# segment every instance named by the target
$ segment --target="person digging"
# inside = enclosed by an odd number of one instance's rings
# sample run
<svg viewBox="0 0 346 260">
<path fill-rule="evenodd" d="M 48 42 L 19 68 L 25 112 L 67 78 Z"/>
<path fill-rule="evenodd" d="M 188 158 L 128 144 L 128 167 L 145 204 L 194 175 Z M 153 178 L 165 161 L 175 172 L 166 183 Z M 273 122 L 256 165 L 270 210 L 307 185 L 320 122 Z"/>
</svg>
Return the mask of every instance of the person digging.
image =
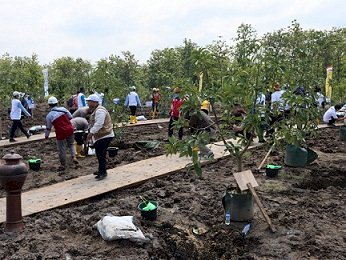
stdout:
<svg viewBox="0 0 346 260">
<path fill-rule="evenodd" d="M 90 127 L 89 133 L 87 136 L 87 142 L 92 142 L 95 149 L 96 156 L 98 161 L 98 171 L 94 173 L 96 180 L 102 180 L 107 176 L 106 167 L 107 162 L 106 157 L 107 149 L 111 142 L 114 137 L 113 126 L 110 115 L 106 108 L 100 105 L 99 104 L 99 98 L 96 94 L 92 94 L 86 99 L 88 106 L 92 112 L 89 123 Z"/>
<path fill-rule="evenodd" d="M 58 100 L 53 96 L 48 99 L 48 104 L 51 109 L 51 111 L 47 114 L 46 119 L 46 124 L 45 139 L 48 139 L 53 125 L 55 130 L 56 136 L 56 140 L 60 162 L 60 166 L 58 167 L 58 171 L 64 171 L 66 166 L 66 143 L 69 148 L 74 165 L 79 163 L 76 157 L 76 152 L 74 144 L 74 129 L 70 121 L 72 117 L 71 113 L 64 107 L 58 107 Z"/>
<path fill-rule="evenodd" d="M 197 112 L 193 112 L 190 117 L 189 120 L 189 124 L 190 130 L 192 134 L 198 133 L 205 132 L 209 133 L 209 137 L 210 137 L 214 136 L 216 132 L 216 128 L 215 123 L 210 117 L 208 114 L 209 114 L 210 109 L 210 105 L 209 101 L 205 100 L 204 100 L 201 105 L 201 110 Z M 201 158 L 209 160 L 214 158 L 214 154 L 209 147 L 208 148 L 206 144 L 199 144 L 195 149 L 199 149 L 199 154 Z"/>
</svg>

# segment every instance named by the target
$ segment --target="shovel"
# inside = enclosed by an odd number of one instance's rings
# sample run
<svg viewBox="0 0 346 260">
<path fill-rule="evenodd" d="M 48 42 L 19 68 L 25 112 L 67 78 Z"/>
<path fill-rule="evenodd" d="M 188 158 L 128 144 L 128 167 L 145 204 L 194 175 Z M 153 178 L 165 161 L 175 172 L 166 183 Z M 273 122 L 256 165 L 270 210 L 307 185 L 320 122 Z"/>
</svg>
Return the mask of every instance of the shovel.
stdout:
<svg viewBox="0 0 346 260">
<path fill-rule="evenodd" d="M 259 208 L 263 216 L 268 224 L 270 228 L 270 229 L 273 233 L 276 232 L 276 229 L 272 223 L 263 206 L 260 200 L 255 191 L 254 187 L 255 187 L 259 186 L 253 175 L 251 171 L 252 170 L 246 170 L 248 171 L 237 172 L 233 174 L 235 178 L 239 188 L 242 191 L 249 189 L 255 200 L 255 201 Z"/>
<path fill-rule="evenodd" d="M 274 143 L 270 148 L 269 150 L 262 161 L 257 168 L 255 172 L 259 173 L 264 164 L 271 152 L 274 146 Z"/>
</svg>

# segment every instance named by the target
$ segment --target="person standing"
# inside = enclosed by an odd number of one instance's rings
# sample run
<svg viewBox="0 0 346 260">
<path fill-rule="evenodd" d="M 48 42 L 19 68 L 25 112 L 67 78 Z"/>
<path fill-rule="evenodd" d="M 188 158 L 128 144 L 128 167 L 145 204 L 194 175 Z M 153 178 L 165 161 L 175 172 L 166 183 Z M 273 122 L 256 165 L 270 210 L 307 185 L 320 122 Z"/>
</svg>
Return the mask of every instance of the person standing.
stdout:
<svg viewBox="0 0 346 260">
<path fill-rule="evenodd" d="M 11 103 L 11 107 L 10 118 L 12 121 L 12 125 L 10 131 L 10 135 L 9 142 L 17 142 L 14 138 L 17 128 L 19 128 L 26 136 L 29 139 L 30 135 L 24 128 L 21 122 L 21 117 L 22 111 L 27 117 L 31 117 L 30 113 L 24 108 L 20 100 L 19 99 L 20 93 L 14 90 L 13 94 L 13 98 Z"/>
<path fill-rule="evenodd" d="M 131 112 L 130 119 L 130 124 L 134 124 L 137 123 L 136 113 L 137 107 L 141 108 L 141 103 L 138 95 L 136 92 L 136 88 L 137 87 L 133 86 L 130 88 L 130 92 L 126 97 L 124 105 L 126 107 L 128 106 L 130 109 L 130 114 Z"/>
<path fill-rule="evenodd" d="M 94 173 L 97 176 L 95 177 L 98 181 L 104 179 L 107 175 L 106 167 L 107 162 L 106 157 L 107 149 L 111 142 L 114 137 L 113 126 L 110 115 L 106 108 L 100 105 L 98 96 L 95 94 L 91 94 L 86 100 L 90 109 L 92 112 L 89 123 L 90 127 L 89 133 L 87 136 L 87 142 L 92 141 L 94 146 L 96 155 L 98 162 L 98 171 Z"/>
<path fill-rule="evenodd" d="M 78 93 L 77 91 L 77 104 L 78 108 L 85 107 L 87 106 L 84 93 L 85 91 L 85 90 L 82 86 L 79 91 Z"/>
<path fill-rule="evenodd" d="M 152 116 L 153 114 L 152 118 L 153 118 L 157 117 L 158 113 L 158 108 L 159 102 L 161 98 L 161 95 L 158 88 L 153 88 L 152 99 Z"/>
<path fill-rule="evenodd" d="M 76 158 L 76 152 L 74 144 L 74 129 L 70 121 L 72 117 L 71 113 L 64 107 L 58 107 L 58 100 L 53 96 L 48 99 L 48 104 L 51 109 L 51 111 L 47 114 L 46 119 L 46 125 L 45 138 L 48 139 L 51 130 L 54 125 L 56 136 L 56 140 L 60 162 L 60 166 L 58 167 L 58 171 L 64 171 L 66 166 L 66 143 L 68 147 L 69 147 L 72 159 L 74 164 L 78 164 L 78 160 Z"/>
<path fill-rule="evenodd" d="M 179 87 L 175 87 L 177 88 L 174 88 L 174 93 L 173 98 L 171 102 L 171 109 L 169 113 L 170 117 L 170 119 L 168 127 L 168 137 L 169 137 L 173 136 L 174 122 L 178 121 L 180 117 L 180 107 L 181 107 L 183 103 L 183 99 L 180 98 L 180 94 L 181 90 Z M 183 127 L 180 127 L 178 131 L 178 137 L 181 141 L 183 137 Z"/>
</svg>

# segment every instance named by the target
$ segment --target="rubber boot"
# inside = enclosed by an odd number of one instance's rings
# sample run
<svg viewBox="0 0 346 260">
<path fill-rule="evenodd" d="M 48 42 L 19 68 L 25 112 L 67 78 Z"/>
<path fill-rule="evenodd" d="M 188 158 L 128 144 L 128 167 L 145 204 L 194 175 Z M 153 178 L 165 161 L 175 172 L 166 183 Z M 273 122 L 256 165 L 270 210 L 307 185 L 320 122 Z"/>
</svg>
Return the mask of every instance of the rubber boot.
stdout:
<svg viewBox="0 0 346 260">
<path fill-rule="evenodd" d="M 72 160 L 74 164 L 79 164 L 78 160 L 77 159 L 75 155 L 73 158 L 72 156 Z"/>
<path fill-rule="evenodd" d="M 130 116 L 130 124 L 135 124 L 136 122 L 135 123 L 136 117 L 137 116 Z"/>
<path fill-rule="evenodd" d="M 79 158 L 83 158 L 86 157 L 81 154 L 81 153 L 83 149 L 82 145 L 76 145 L 76 157 Z"/>
<path fill-rule="evenodd" d="M 134 116 L 134 121 L 135 125 L 137 122 L 137 118 L 138 117 Z"/>
</svg>

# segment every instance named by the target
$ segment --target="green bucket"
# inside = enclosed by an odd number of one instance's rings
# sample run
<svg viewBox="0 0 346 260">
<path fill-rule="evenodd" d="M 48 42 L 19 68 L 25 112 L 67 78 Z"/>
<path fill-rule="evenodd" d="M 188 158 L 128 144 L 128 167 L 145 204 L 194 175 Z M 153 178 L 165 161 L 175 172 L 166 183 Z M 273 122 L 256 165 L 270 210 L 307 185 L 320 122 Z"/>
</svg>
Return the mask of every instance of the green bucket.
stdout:
<svg viewBox="0 0 346 260">
<path fill-rule="evenodd" d="M 272 178 L 277 177 L 278 175 L 279 170 L 283 167 L 279 165 L 267 164 L 265 168 L 266 170 L 266 176 Z"/>
<path fill-rule="evenodd" d="M 40 170 L 41 160 L 42 159 L 29 159 L 28 161 L 29 167 L 31 170 L 36 171 Z"/>
</svg>

